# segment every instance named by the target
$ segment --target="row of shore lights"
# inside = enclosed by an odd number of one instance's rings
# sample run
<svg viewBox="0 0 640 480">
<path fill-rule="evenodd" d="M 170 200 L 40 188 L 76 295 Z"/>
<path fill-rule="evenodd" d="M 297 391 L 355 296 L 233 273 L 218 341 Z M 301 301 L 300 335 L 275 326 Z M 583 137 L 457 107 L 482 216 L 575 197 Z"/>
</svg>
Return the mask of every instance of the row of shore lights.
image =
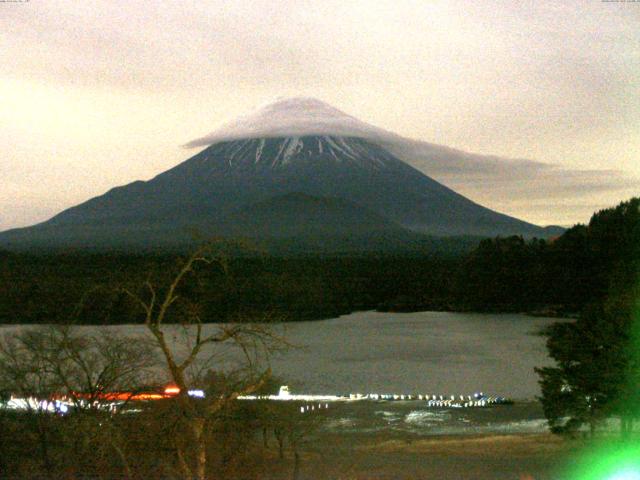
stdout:
<svg viewBox="0 0 640 480">
<path fill-rule="evenodd" d="M 300 413 L 304 413 L 316 410 L 316 405 L 306 405 L 300 407 Z M 322 404 L 318 403 L 317 406 L 317 410 L 326 409 L 330 408 L 328 403 Z"/>
</svg>

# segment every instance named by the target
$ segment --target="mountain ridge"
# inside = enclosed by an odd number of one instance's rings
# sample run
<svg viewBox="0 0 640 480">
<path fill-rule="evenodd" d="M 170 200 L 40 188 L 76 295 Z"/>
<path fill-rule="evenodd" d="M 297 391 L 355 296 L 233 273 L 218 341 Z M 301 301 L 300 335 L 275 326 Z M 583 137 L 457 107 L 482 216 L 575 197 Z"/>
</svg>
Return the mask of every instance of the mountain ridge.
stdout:
<svg viewBox="0 0 640 480">
<path fill-rule="evenodd" d="M 243 231 L 242 223 L 252 223 L 247 216 L 253 205 L 293 193 L 304 194 L 292 208 L 304 204 L 313 210 L 311 197 L 337 199 L 348 203 L 331 206 L 335 218 L 326 217 L 328 224 L 339 225 L 341 216 L 353 217 L 352 212 L 371 212 L 387 223 L 423 234 L 443 236 L 471 235 L 475 236 L 518 235 L 546 237 L 555 232 L 486 208 L 468 199 L 417 170 L 378 143 L 381 135 L 390 138 L 394 135 L 360 121 L 319 101 L 294 99 L 267 107 L 254 116 L 250 115 L 217 133 L 235 129 L 237 135 L 274 133 L 279 128 L 287 128 L 291 134 L 284 136 L 242 137 L 215 142 L 186 160 L 146 181 L 137 181 L 118 187 L 61 212 L 45 222 L 34 226 L 0 233 L 0 243 L 37 242 L 104 243 L 108 241 L 153 243 L 186 238 L 186 231 L 199 230 L 209 235 Z M 342 133 L 302 135 L 307 130 Z M 271 121 L 264 120 L 269 113 L 275 116 Z M 276 220 L 263 217 L 264 224 Z M 347 134 L 359 131 L 357 137 Z M 234 220 L 240 227 L 233 228 Z"/>
</svg>

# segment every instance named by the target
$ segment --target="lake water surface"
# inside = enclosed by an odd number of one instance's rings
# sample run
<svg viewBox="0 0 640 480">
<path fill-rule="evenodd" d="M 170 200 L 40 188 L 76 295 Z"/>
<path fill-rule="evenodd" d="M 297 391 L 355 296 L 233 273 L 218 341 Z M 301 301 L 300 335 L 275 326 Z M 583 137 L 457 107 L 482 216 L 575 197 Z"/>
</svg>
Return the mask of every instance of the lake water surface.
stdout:
<svg viewBox="0 0 640 480">
<path fill-rule="evenodd" d="M 358 402 L 338 407 L 331 411 L 332 419 L 324 428 L 344 434 L 361 434 L 367 432 L 382 432 L 386 435 L 419 435 L 545 432 L 547 427 L 540 404 L 533 399 L 539 394 L 538 380 L 533 368 L 551 364 L 546 352 L 545 339 L 537 334 L 540 329 L 558 320 L 510 314 L 478 314 L 431 312 L 407 313 L 361 312 L 330 320 L 289 324 L 286 329 L 289 340 L 305 347 L 288 352 L 272 361 L 274 373 L 283 377 L 296 390 L 311 393 L 346 393 L 351 392 L 374 393 L 470 394 L 478 391 L 517 399 L 516 405 L 479 409 L 428 408 L 424 402 Z"/>
<path fill-rule="evenodd" d="M 534 367 L 549 364 L 544 339 L 536 334 L 541 328 L 552 323 L 555 319 L 508 314 L 479 314 L 435 312 L 397 313 L 361 312 L 330 320 L 289 324 L 287 328 L 287 338 L 304 348 L 291 351 L 273 360 L 274 373 L 283 377 L 296 389 L 311 393 L 337 393 L 350 392 L 377 393 L 470 394 L 477 391 L 519 399 L 531 399 L 540 393 Z"/>
<path fill-rule="evenodd" d="M 332 418 L 327 427 L 346 433 L 352 432 L 383 431 L 388 433 L 425 434 L 544 431 L 546 426 L 539 403 L 533 401 L 539 390 L 534 367 L 550 364 L 542 337 L 536 333 L 556 319 L 507 314 L 478 314 L 433 312 L 403 313 L 361 312 L 330 320 L 284 324 L 276 327 L 297 347 L 271 358 L 271 366 L 275 375 L 291 386 L 292 392 L 321 394 L 374 393 L 468 395 L 480 390 L 487 394 L 505 396 L 518 400 L 515 405 L 481 409 L 428 408 L 424 402 L 359 402 L 330 409 Z M 80 327 L 92 331 L 115 331 L 134 337 L 144 337 L 149 334 L 141 324 L 103 327 Z M 174 343 L 183 341 L 181 327 L 167 326 L 167 335 Z M 0 333 L 11 334 L 25 327 L 21 326 L 2 326 Z M 232 351 L 220 352 L 219 362 L 234 355 Z M 215 325 L 204 326 L 204 332 L 215 330 Z"/>
<path fill-rule="evenodd" d="M 271 359 L 274 374 L 290 385 L 293 391 L 318 394 L 367 393 L 471 394 L 477 391 L 519 399 L 532 399 L 540 393 L 534 367 L 549 364 L 544 339 L 536 333 L 555 319 L 509 314 L 480 314 L 433 312 L 403 313 L 369 312 L 356 313 L 329 320 L 289 323 L 278 327 L 296 347 Z M 81 327 L 88 330 L 111 329 L 133 336 L 147 335 L 143 324 L 105 327 Z M 6 334 L 24 327 L 19 326 L 3 326 L 0 331 Z M 205 325 L 205 331 L 214 329 L 216 325 Z M 174 341 L 179 342 L 181 337 L 176 334 Z"/>
</svg>

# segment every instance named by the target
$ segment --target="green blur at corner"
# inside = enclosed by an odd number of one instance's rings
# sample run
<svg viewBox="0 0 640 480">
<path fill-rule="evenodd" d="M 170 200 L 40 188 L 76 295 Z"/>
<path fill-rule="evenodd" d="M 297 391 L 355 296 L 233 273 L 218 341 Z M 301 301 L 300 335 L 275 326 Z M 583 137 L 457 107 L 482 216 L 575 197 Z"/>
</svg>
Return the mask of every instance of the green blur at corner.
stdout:
<svg viewBox="0 0 640 480">
<path fill-rule="evenodd" d="M 640 442 L 624 442 L 617 440 L 608 442 L 602 441 L 585 450 L 582 455 L 573 462 L 566 480 L 640 480 Z"/>
<path fill-rule="evenodd" d="M 576 458 L 571 463 L 566 480 L 640 480 L 640 437 L 637 432 L 632 431 L 628 433 L 628 438 L 622 438 L 615 436 L 604 438 L 594 442 L 588 447 Z M 626 394 L 632 418 L 640 419 L 640 282 L 637 282 L 631 294 L 631 322 L 629 334 L 629 365 Z"/>
</svg>

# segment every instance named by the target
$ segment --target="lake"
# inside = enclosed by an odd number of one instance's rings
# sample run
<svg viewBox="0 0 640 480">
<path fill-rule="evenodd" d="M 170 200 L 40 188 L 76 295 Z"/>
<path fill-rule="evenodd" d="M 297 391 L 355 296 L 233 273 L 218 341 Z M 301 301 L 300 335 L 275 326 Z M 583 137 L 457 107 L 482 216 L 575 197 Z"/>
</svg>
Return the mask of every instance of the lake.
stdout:
<svg viewBox="0 0 640 480">
<path fill-rule="evenodd" d="M 477 391 L 519 399 L 532 399 L 540 393 L 534 367 L 551 364 L 545 349 L 545 339 L 537 335 L 538 330 L 558 320 L 554 319 L 511 314 L 481 314 L 434 312 L 400 313 L 360 312 L 329 320 L 287 324 L 287 337 L 302 348 L 288 352 L 272 361 L 274 373 L 286 379 L 294 389 L 312 393 L 336 393 L 351 392 L 374 393 L 470 394 Z"/>
<path fill-rule="evenodd" d="M 481 391 L 490 395 L 507 396 L 516 399 L 532 399 L 540 393 L 533 367 L 549 364 L 543 338 L 535 334 L 556 319 L 510 314 L 485 314 L 430 312 L 406 313 L 382 313 L 369 311 L 356 313 L 329 320 L 290 323 L 282 325 L 286 337 L 297 347 L 270 359 L 274 374 L 290 385 L 294 392 L 321 394 L 366 393 L 467 394 Z M 111 329 L 131 335 L 145 335 L 142 324 L 110 327 L 81 327 L 87 329 Z M 17 331 L 21 326 L 3 326 L 0 332 Z M 213 329 L 215 325 L 206 325 L 205 330 Z M 177 333 L 174 341 L 181 341 Z"/>
<path fill-rule="evenodd" d="M 403 313 L 360 312 L 330 320 L 287 324 L 287 337 L 302 348 L 290 351 L 272 360 L 274 373 L 285 378 L 294 391 L 309 393 L 356 393 L 472 394 L 478 390 L 490 395 L 508 396 L 519 401 L 515 405 L 481 409 L 427 408 L 423 402 L 357 402 L 332 409 L 329 421 L 324 428 L 344 435 L 383 432 L 387 436 L 459 434 L 514 433 L 545 432 L 547 427 L 540 404 L 533 399 L 540 394 L 534 367 L 552 364 L 546 353 L 545 340 L 536 333 L 558 319 L 509 314 L 480 314 L 433 312 Z"/>
</svg>

